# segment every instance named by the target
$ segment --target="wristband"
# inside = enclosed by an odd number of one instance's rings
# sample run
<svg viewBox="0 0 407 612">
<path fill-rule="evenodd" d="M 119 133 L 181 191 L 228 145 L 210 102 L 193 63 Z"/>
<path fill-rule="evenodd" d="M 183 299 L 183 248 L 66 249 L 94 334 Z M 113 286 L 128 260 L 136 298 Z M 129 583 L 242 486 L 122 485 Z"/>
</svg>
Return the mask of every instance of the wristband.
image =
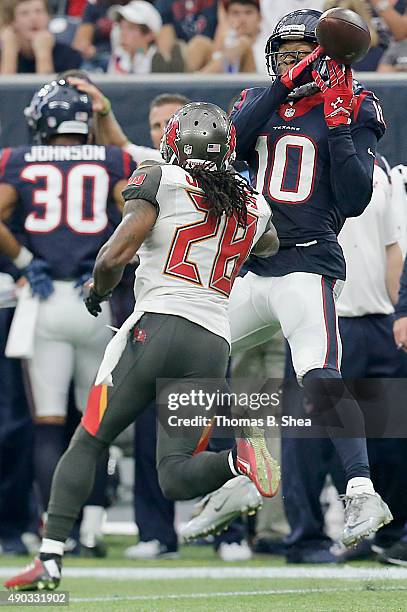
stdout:
<svg viewBox="0 0 407 612">
<path fill-rule="evenodd" d="M 31 262 L 33 258 L 33 255 L 26 247 L 22 246 L 17 257 L 13 260 L 12 260 L 14 265 L 19 269 L 23 269 L 28 266 Z"/>
<path fill-rule="evenodd" d="M 104 95 L 104 106 L 103 110 L 99 111 L 98 114 L 99 116 L 103 117 L 107 116 L 110 112 L 112 107 L 111 104 L 110 100 L 106 97 Z"/>
</svg>

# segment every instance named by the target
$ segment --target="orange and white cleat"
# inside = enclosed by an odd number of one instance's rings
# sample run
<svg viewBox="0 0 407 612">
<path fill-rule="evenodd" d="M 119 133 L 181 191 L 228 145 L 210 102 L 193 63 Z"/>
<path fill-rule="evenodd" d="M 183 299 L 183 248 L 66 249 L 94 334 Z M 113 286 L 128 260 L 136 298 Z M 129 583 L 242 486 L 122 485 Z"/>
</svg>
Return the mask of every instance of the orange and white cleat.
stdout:
<svg viewBox="0 0 407 612">
<path fill-rule="evenodd" d="M 257 427 L 253 427 L 243 430 L 243 437 L 237 439 L 237 451 L 236 466 L 239 472 L 249 477 L 263 497 L 272 497 L 276 495 L 278 491 L 281 476 L 279 464 L 271 455 L 267 447 L 264 435 L 264 430 Z"/>
</svg>

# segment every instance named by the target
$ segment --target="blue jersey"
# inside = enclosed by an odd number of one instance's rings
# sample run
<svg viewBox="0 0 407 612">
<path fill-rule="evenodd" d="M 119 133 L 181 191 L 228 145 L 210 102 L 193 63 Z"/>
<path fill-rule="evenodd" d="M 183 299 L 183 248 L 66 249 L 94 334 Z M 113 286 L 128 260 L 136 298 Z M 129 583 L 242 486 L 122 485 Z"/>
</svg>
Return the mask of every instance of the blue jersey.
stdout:
<svg viewBox="0 0 407 612">
<path fill-rule="evenodd" d="M 92 145 L 58 146 L 27 146 L 3 150 L 0 165 L 0 182 L 13 186 L 17 190 L 18 200 L 14 215 L 13 231 L 18 239 L 33 253 L 34 257 L 43 259 L 49 264 L 54 279 L 72 279 L 92 270 L 94 260 L 100 248 L 120 221 L 121 215 L 112 195 L 113 189 L 119 181 L 127 179 L 135 169 L 135 165 L 128 153 L 117 147 Z"/>
<path fill-rule="evenodd" d="M 252 180 L 257 190 L 265 196 L 273 211 L 273 219 L 280 241 L 280 251 L 272 258 L 264 259 L 252 257 L 247 267 L 258 275 L 279 276 L 298 271 L 318 273 L 345 279 L 345 261 L 337 237 L 347 216 L 360 215 L 371 196 L 374 158 L 377 141 L 383 134 L 385 127 L 380 106 L 375 96 L 359 87 L 356 93 L 356 103 L 351 125 L 328 130 L 324 117 L 322 93 L 318 93 L 281 104 L 275 111 L 266 113 L 267 99 L 274 87 L 282 87 L 278 80 L 268 88 L 255 88 L 244 91 L 232 114 L 232 119 L 237 129 L 237 156 L 249 164 Z"/>
</svg>

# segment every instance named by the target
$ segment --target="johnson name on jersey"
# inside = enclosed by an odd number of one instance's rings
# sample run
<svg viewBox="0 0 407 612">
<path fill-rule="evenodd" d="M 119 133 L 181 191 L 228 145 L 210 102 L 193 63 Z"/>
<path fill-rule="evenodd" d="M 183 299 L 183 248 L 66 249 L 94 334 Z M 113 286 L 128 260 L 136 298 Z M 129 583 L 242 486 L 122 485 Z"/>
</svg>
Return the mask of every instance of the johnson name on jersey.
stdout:
<svg viewBox="0 0 407 612">
<path fill-rule="evenodd" d="M 135 164 L 128 153 L 119 148 L 111 146 L 84 145 L 66 146 L 59 145 L 51 146 L 41 145 L 4 149 L 0 162 L 0 182 L 15 187 L 18 197 L 14 218 L 14 226 L 19 239 L 36 257 L 46 260 L 50 266 L 53 278 L 61 280 L 70 279 L 92 270 L 93 262 L 98 251 L 120 221 L 120 214 L 111 194 L 117 182 L 127 179 L 135 168 Z"/>
<path fill-rule="evenodd" d="M 218 217 L 211 212 L 201 189 L 187 171 L 175 165 L 159 164 L 138 169 L 132 176 L 127 187 L 123 193 L 125 200 L 142 199 L 149 201 L 157 208 L 158 216 L 153 229 L 139 251 L 140 265 L 136 272 L 135 293 L 137 310 L 173 314 L 186 318 L 225 338 L 230 342 L 229 320 L 227 314 L 228 297 L 240 268 L 254 245 L 264 232 L 270 216 L 270 209 L 262 196 L 254 197 L 247 210 L 248 222 L 245 228 L 239 225 L 236 215 Z"/>
</svg>

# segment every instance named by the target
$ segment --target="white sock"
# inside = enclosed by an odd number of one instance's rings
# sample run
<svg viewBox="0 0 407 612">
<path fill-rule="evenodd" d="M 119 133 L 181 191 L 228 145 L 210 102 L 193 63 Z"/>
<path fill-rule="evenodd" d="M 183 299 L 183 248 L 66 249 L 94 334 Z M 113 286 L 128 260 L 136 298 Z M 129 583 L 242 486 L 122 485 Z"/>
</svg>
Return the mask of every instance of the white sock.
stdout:
<svg viewBox="0 0 407 612">
<path fill-rule="evenodd" d="M 83 545 L 91 547 L 95 546 L 96 540 L 101 538 L 102 534 L 102 528 L 105 512 L 104 506 L 100 506 L 86 505 L 83 510 L 83 516 L 80 531 L 80 541 Z"/>
<path fill-rule="evenodd" d="M 232 451 L 230 451 L 228 455 L 228 463 L 233 476 L 238 476 L 240 475 L 238 471 L 237 471 L 235 467 L 234 462 Z"/>
<path fill-rule="evenodd" d="M 364 477 L 354 477 L 348 481 L 346 491 L 346 496 L 351 497 L 361 493 L 368 494 L 374 494 L 375 492 L 372 481 L 368 478 Z"/>
<path fill-rule="evenodd" d="M 62 557 L 64 553 L 64 543 L 60 541 L 44 538 L 42 541 L 39 553 L 52 554 L 56 554 Z"/>
<path fill-rule="evenodd" d="M 48 559 L 50 560 L 44 561 L 42 562 L 45 567 L 51 576 L 55 578 L 60 578 L 61 574 L 60 569 L 56 560 L 52 559 Z"/>
</svg>

